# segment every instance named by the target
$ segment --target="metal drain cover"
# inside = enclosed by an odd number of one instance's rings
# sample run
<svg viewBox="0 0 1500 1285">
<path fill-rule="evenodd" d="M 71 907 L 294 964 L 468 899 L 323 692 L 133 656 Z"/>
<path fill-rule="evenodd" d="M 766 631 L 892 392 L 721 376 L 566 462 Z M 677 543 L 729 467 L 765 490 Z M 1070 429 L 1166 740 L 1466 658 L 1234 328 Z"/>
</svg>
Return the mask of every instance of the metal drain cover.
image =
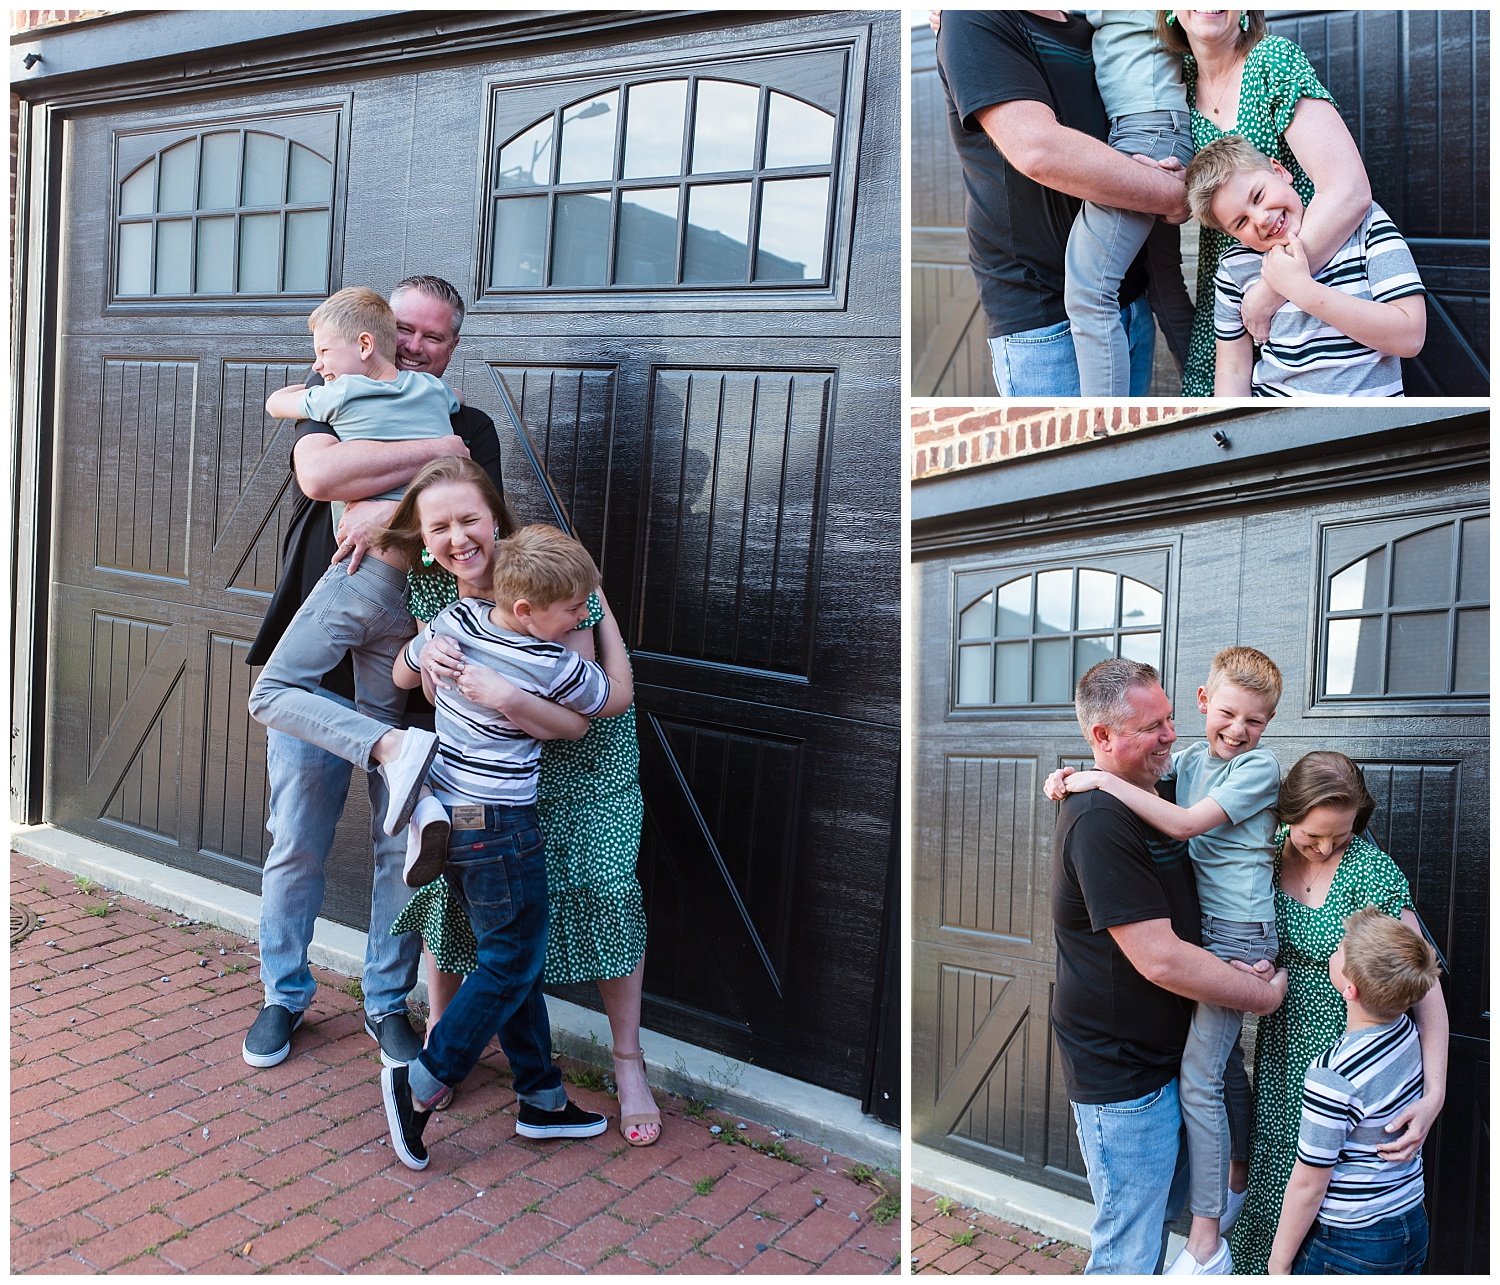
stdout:
<svg viewBox="0 0 1500 1285">
<path fill-rule="evenodd" d="M 10 916 L 10 941 L 12 946 L 16 945 L 32 932 L 39 922 L 35 913 L 25 907 L 12 904 Z"/>
</svg>

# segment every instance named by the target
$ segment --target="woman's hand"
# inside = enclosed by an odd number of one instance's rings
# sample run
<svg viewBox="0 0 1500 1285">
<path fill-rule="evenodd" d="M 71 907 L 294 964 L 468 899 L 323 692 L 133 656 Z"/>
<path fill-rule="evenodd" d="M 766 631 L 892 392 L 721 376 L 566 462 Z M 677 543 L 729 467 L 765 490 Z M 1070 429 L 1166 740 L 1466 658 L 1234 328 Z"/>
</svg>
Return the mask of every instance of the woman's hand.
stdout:
<svg viewBox="0 0 1500 1285">
<path fill-rule="evenodd" d="M 1416 1156 L 1441 1111 L 1442 1101 L 1428 1094 L 1415 1102 L 1385 1128 L 1394 1135 L 1390 1141 L 1377 1147 L 1377 1153 L 1386 1161 L 1407 1162 Z"/>
<path fill-rule="evenodd" d="M 1043 790 L 1045 797 L 1054 802 L 1061 802 L 1069 792 L 1065 783 L 1068 777 L 1076 773 L 1077 769 L 1067 766 L 1063 766 L 1049 774 L 1044 783 Z"/>
<path fill-rule="evenodd" d="M 477 664 L 462 664 L 454 683 L 459 693 L 468 700 L 487 707 L 499 713 L 504 713 L 505 707 L 518 693 L 520 689 L 493 669 Z"/>
<path fill-rule="evenodd" d="M 1275 312 L 1288 300 L 1267 283 L 1263 274 L 1244 293 L 1241 304 L 1241 320 L 1246 330 L 1257 345 L 1264 345 L 1269 335 L 1270 325 Z M 1267 256 L 1276 252 L 1278 247 L 1272 247 Z"/>
<path fill-rule="evenodd" d="M 423 677 L 435 689 L 449 689 L 464 670 L 465 663 L 461 648 L 453 639 L 439 636 L 434 638 L 422 650 L 419 657 Z"/>
</svg>

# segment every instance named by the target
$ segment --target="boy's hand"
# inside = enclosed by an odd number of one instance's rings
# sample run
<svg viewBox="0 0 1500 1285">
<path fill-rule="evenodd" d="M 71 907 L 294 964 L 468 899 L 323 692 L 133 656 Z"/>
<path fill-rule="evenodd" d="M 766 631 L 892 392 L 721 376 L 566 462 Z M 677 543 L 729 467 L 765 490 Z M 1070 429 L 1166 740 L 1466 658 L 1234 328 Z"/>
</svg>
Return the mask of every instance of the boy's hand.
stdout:
<svg viewBox="0 0 1500 1285">
<path fill-rule="evenodd" d="M 1262 278 L 1267 285 L 1292 301 L 1295 290 L 1311 281 L 1311 274 L 1304 247 L 1297 236 L 1289 235 L 1286 242 L 1274 245 L 1264 253 L 1262 261 Z"/>
<path fill-rule="evenodd" d="M 435 688 L 448 689 L 465 668 L 465 662 L 462 651 L 457 642 L 450 638 L 439 636 L 433 638 L 421 651 L 419 659 L 423 674 Z"/>
<path fill-rule="evenodd" d="M 485 666 L 462 664 L 453 683 L 461 695 L 473 702 L 503 713 L 507 703 L 517 695 L 519 689 L 496 671 Z"/>
</svg>

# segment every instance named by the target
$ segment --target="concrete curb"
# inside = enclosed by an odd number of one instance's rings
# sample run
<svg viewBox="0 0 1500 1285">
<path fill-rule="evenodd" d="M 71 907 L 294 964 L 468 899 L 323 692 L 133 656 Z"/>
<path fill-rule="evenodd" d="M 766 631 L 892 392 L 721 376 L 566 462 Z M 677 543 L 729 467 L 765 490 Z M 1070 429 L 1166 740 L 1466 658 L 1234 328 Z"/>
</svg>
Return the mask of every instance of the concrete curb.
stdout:
<svg viewBox="0 0 1500 1285">
<path fill-rule="evenodd" d="M 897 1173 L 900 1168 L 900 1131 L 863 1114 L 857 1100 L 740 1062 L 643 1028 L 641 1038 L 651 1082 L 677 1095 L 707 1101 L 723 1116 L 741 1116 L 859 1161 Z M 258 937 L 260 897 L 48 825 L 11 828 L 11 850 L 137 899 L 254 940 Z M 548 1004 L 556 1052 L 610 1070 L 610 1028 L 603 1014 L 549 996 Z M 359 977 L 364 959 L 366 933 L 319 917 L 309 952 L 310 962 L 347 976 Z M 419 981 L 412 994 L 425 1002 L 425 986 Z"/>
</svg>

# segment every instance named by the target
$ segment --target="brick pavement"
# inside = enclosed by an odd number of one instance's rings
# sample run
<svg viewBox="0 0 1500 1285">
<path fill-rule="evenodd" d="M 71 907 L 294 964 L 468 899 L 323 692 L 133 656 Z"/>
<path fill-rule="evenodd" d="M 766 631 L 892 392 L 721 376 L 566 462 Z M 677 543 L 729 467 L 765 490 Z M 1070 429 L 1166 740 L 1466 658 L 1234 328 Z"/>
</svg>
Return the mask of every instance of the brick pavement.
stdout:
<svg viewBox="0 0 1500 1285">
<path fill-rule="evenodd" d="M 513 1136 L 515 1100 L 503 1058 L 494 1047 L 426 1134 L 433 1161 L 421 1174 L 404 1169 L 390 1149 L 378 1089 L 379 1054 L 363 1029 L 355 984 L 318 968 L 319 993 L 286 1063 L 259 1071 L 243 1063 L 240 1043 L 261 1002 L 255 943 L 103 890 L 81 888 L 65 873 L 12 853 L 12 926 L 23 906 L 43 920 L 11 950 L 11 1268 L 13 1273 L 508 1272 L 572 1274 L 891 1272 L 900 1260 L 900 1213 L 878 1222 L 899 1180 L 745 1120 L 660 1093 L 664 1137 L 652 1148 L 629 1148 L 614 1129 L 595 1139 L 536 1144 Z M 587 1068 L 564 1063 L 575 1100 L 618 1117 L 616 1103 Z"/>
<path fill-rule="evenodd" d="M 910 1190 L 912 1237 L 912 1269 L 914 1274 L 1082 1274 L 1089 1251 L 1042 1235 L 914 1186 Z"/>
</svg>

